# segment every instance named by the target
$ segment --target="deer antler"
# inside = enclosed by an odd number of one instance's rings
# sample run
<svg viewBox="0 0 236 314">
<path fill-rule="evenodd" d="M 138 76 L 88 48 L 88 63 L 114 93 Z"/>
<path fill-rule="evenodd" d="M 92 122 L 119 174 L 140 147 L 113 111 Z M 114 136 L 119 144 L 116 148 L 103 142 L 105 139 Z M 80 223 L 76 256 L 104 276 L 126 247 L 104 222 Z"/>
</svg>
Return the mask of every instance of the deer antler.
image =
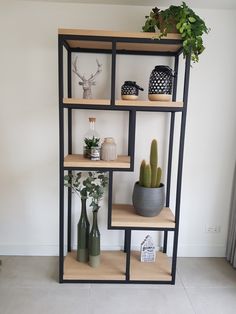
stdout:
<svg viewBox="0 0 236 314">
<path fill-rule="evenodd" d="M 78 72 L 77 63 L 78 56 L 77 56 L 74 61 L 73 63 L 73 67 L 72 71 L 83 81 L 85 80 L 85 77 L 83 76 Z"/>
<path fill-rule="evenodd" d="M 88 81 L 90 81 L 90 82 L 94 80 L 94 79 L 102 70 L 102 64 L 99 63 L 98 59 L 96 59 L 97 64 L 98 68 L 96 72 L 94 73 L 96 74 L 91 74 L 90 79 L 89 77 Z"/>
</svg>

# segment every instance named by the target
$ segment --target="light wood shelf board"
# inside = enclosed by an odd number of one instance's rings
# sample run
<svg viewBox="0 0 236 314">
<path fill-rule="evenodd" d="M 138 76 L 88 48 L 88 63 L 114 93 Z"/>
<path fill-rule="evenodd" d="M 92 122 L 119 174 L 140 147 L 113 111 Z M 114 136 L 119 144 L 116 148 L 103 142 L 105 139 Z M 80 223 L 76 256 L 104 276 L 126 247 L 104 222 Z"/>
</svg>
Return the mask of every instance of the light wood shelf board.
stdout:
<svg viewBox="0 0 236 314">
<path fill-rule="evenodd" d="M 175 52 L 179 50 L 182 46 L 182 44 L 160 44 L 157 38 L 158 35 L 158 33 L 141 32 L 136 32 L 132 33 L 128 32 L 108 31 L 104 30 L 94 30 L 72 29 L 59 29 L 58 33 L 61 35 L 75 35 L 104 37 L 119 38 L 144 39 L 152 39 L 156 38 L 152 43 L 143 43 L 121 42 L 117 42 L 117 50 L 123 50 L 146 51 L 171 52 Z M 71 39 L 66 41 L 71 48 L 99 49 L 112 50 L 112 46 L 111 42 L 107 41 L 96 41 L 75 40 Z M 179 34 L 171 33 L 162 39 L 168 39 L 181 40 L 181 36 Z"/>
<path fill-rule="evenodd" d="M 183 107 L 183 102 L 181 101 L 171 102 L 173 101 L 157 101 L 139 100 L 133 100 L 129 101 L 125 100 L 116 100 L 116 105 L 119 106 L 135 106 L 140 107 L 138 106 L 149 107 Z"/>
<path fill-rule="evenodd" d="M 153 39 L 153 43 L 117 43 L 117 50 L 138 51 L 157 52 L 175 52 L 179 50 L 182 46 L 178 44 L 179 45 L 172 45 L 160 44 L 158 41 L 158 39 L 154 40 Z"/>
<path fill-rule="evenodd" d="M 138 107 L 142 106 L 143 107 L 167 107 L 182 108 L 183 106 L 183 102 L 181 101 L 171 102 L 173 101 L 159 101 L 139 100 L 129 100 L 131 101 L 125 100 L 116 100 L 115 102 L 116 106 L 134 106 Z M 110 99 L 92 99 L 72 98 L 64 98 L 63 100 L 64 104 L 71 105 L 99 105 L 110 105 Z"/>
<path fill-rule="evenodd" d="M 161 52 L 174 52 L 178 51 L 181 47 L 181 45 L 171 45 L 159 44 L 158 41 L 152 41 L 154 42 L 149 44 L 143 43 L 117 43 L 117 50 L 136 51 Z M 111 51 L 112 47 L 111 42 L 93 41 L 85 41 L 71 40 L 66 41 L 71 48 L 92 49 L 102 49 Z"/>
<path fill-rule="evenodd" d="M 140 262 L 140 252 L 138 251 L 132 251 L 131 254 L 131 263 L 130 276 L 130 280 L 150 280 L 169 281 L 172 279 L 171 274 L 171 270 L 170 263 L 169 259 L 165 253 L 159 252 L 156 253 L 156 261 L 152 263 L 148 262 Z"/>
<path fill-rule="evenodd" d="M 67 155 L 64 159 L 64 167 L 86 167 L 95 168 L 99 167 L 104 168 L 120 168 L 125 169 L 130 168 L 130 156 L 118 156 L 118 158 L 114 161 L 105 161 L 101 160 L 97 161 L 92 161 L 86 158 L 84 158 L 82 154 L 70 154 L 72 155 Z"/>
<path fill-rule="evenodd" d="M 97 30 L 77 29 L 69 29 L 59 28 L 58 30 L 58 34 L 61 35 L 72 35 L 93 36 L 97 36 L 114 37 L 135 38 L 144 38 L 148 39 L 153 38 L 153 37 L 158 35 L 158 33 L 144 32 L 123 32 L 119 31 L 103 30 Z M 168 35 L 163 38 L 170 39 L 181 39 L 181 38 L 180 34 L 176 33 L 169 33 Z"/>
<path fill-rule="evenodd" d="M 110 42 L 96 41 L 92 41 L 74 40 L 67 40 L 68 45 L 72 48 L 90 49 L 96 49 L 107 50 L 111 51 L 112 49 L 112 43 Z"/>
<path fill-rule="evenodd" d="M 64 104 L 73 105 L 77 104 L 82 105 L 110 105 L 110 99 L 92 99 L 68 98 L 64 98 L 63 101 Z"/>
<path fill-rule="evenodd" d="M 113 204 L 112 209 L 112 227 L 132 227 L 155 228 L 175 228 L 175 218 L 170 208 L 165 207 L 158 216 L 152 217 L 144 217 L 137 214 L 136 213 L 133 205 L 121 204 Z"/>
<path fill-rule="evenodd" d="M 76 260 L 76 251 L 71 251 L 73 252 L 69 252 L 64 261 L 64 274 L 63 279 L 72 280 L 125 280 L 125 259 L 126 255 L 121 251 L 101 251 L 101 261 L 98 267 L 94 268 L 88 265 L 88 263 L 81 263 Z"/>
</svg>

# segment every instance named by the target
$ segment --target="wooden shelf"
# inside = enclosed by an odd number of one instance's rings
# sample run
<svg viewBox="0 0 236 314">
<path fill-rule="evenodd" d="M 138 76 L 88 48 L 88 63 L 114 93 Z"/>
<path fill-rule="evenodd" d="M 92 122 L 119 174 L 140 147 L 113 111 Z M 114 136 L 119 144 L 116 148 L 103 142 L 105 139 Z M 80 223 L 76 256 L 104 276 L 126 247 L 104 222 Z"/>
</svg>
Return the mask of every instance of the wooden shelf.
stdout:
<svg viewBox="0 0 236 314">
<path fill-rule="evenodd" d="M 139 100 L 130 101 L 124 100 L 116 100 L 116 105 L 119 106 L 134 106 L 141 107 L 139 106 L 148 107 L 174 107 L 178 108 L 179 107 L 183 107 L 183 102 L 181 101 L 175 101 L 177 102 L 169 101 L 157 101 Z"/>
<path fill-rule="evenodd" d="M 115 105 L 117 106 L 121 106 L 128 107 L 126 106 L 139 107 L 154 107 L 159 108 L 157 107 L 174 108 L 182 108 L 183 106 L 183 102 L 181 101 L 168 101 L 170 102 L 164 101 L 159 101 L 139 100 L 134 100 L 130 101 L 124 100 L 116 100 Z M 109 106 L 110 104 L 110 99 L 89 99 L 69 98 L 63 98 L 63 103 L 67 105 L 77 105 L 92 106 L 96 105 L 99 106 Z"/>
<path fill-rule="evenodd" d="M 81 36 L 81 40 L 72 39 L 66 40 L 68 45 L 72 48 L 91 49 L 96 49 L 107 50 L 111 52 L 112 48 L 112 39 L 116 38 L 118 40 L 117 45 L 117 51 L 123 50 L 132 51 L 137 51 L 160 52 L 177 52 L 182 46 L 182 42 L 180 34 L 169 34 L 161 40 L 156 39 L 159 33 L 137 32 L 132 33 L 112 31 L 96 30 L 69 29 L 59 29 L 58 31 L 59 35 L 64 35 Z M 82 36 L 87 36 L 98 37 L 102 37 L 111 38 L 111 41 L 96 41 L 96 37 L 91 40 L 83 40 Z M 177 42 L 165 44 L 165 40 L 177 40 Z M 146 42 L 143 43 L 135 42 L 135 39 L 138 40 L 142 39 Z M 130 39 L 130 42 L 122 42 L 122 38 L 126 39 Z M 119 39 L 121 40 L 119 43 Z"/>
<path fill-rule="evenodd" d="M 101 160 L 97 161 L 92 161 L 86 158 L 84 158 L 82 154 L 74 154 L 70 155 L 67 155 L 64 159 L 64 167 L 82 167 L 87 168 L 85 167 L 94 168 L 114 168 L 129 169 L 130 167 L 130 156 L 118 156 L 118 158 L 114 161 L 105 161 Z"/>
<path fill-rule="evenodd" d="M 118 204 L 113 204 L 112 209 L 112 224 L 111 222 L 112 227 L 116 227 L 147 228 L 175 228 L 175 219 L 173 214 L 170 208 L 164 208 L 158 216 L 152 217 L 144 217 L 136 214 L 134 207 L 132 205 Z"/>
<path fill-rule="evenodd" d="M 64 264 L 64 274 L 63 279 L 78 280 L 125 280 L 125 261 L 126 255 L 121 251 L 102 251 L 101 254 L 101 261 L 100 266 L 95 268 L 91 267 L 86 263 L 81 263 L 76 260 L 76 252 L 71 252 L 65 257 Z"/>
<path fill-rule="evenodd" d="M 64 98 L 63 101 L 64 104 L 73 105 L 99 105 L 110 105 L 110 99 L 88 99 L 70 98 Z"/>
<path fill-rule="evenodd" d="M 130 276 L 130 280 L 135 280 L 133 281 L 139 280 L 160 281 L 171 281 L 172 279 L 171 272 L 171 268 L 170 264 L 169 259 L 165 253 L 159 252 L 156 253 L 156 260 L 154 263 L 146 262 L 140 262 L 140 252 L 138 251 L 135 251 L 131 252 L 131 261 Z"/>
<path fill-rule="evenodd" d="M 76 252 L 74 251 L 69 253 L 65 258 L 64 263 L 64 271 L 63 280 L 116 280 L 125 281 L 125 269 L 126 254 L 121 251 L 101 251 L 101 263 L 97 268 L 93 268 L 88 265 L 88 263 L 81 263 L 76 260 Z M 169 260 L 167 256 L 161 252 L 157 252 L 156 259 L 155 263 L 144 263 L 140 262 L 140 252 L 136 251 L 131 251 L 131 257 L 130 280 L 136 280 L 167 281 L 171 281 L 171 270 Z"/>
</svg>

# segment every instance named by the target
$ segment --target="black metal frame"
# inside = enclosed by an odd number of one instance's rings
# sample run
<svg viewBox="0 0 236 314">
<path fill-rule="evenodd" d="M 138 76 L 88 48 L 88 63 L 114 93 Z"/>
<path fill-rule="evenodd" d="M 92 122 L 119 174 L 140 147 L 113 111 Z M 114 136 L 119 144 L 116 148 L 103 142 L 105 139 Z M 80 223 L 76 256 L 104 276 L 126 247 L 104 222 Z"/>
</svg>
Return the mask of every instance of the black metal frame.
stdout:
<svg viewBox="0 0 236 314">
<path fill-rule="evenodd" d="M 117 49 L 117 43 L 121 42 L 154 44 L 153 39 L 97 36 L 67 35 L 59 35 L 58 40 L 58 57 L 59 79 L 59 151 L 60 161 L 59 166 L 60 182 L 59 191 L 60 189 L 59 210 L 60 208 L 59 223 L 59 283 L 105 283 L 158 284 L 175 284 L 177 254 L 180 210 L 182 175 L 185 132 L 190 69 L 191 57 L 186 57 L 184 78 L 183 107 L 153 107 L 115 106 L 116 57 L 117 54 L 148 55 L 165 56 L 174 57 L 174 66 L 176 75 L 174 81 L 172 101 L 176 101 L 178 75 L 179 55 L 183 52 L 181 47 L 177 52 L 133 51 L 121 50 Z M 108 229 L 124 231 L 124 254 L 126 254 L 126 259 L 125 280 L 69 280 L 63 279 L 64 267 L 64 225 L 65 221 L 64 204 L 64 170 L 70 173 L 74 170 L 91 170 L 91 168 L 71 167 L 64 167 L 64 110 L 68 109 L 68 153 L 72 154 L 72 114 L 74 109 L 103 110 L 114 110 L 129 111 L 128 154 L 131 160 L 130 167 L 126 169 L 114 168 L 93 168 L 93 170 L 107 171 L 109 175 L 108 206 Z M 166 112 L 170 114 L 169 146 L 168 155 L 166 195 L 166 206 L 169 207 L 170 199 L 173 146 L 175 123 L 175 113 L 180 112 L 181 116 L 181 124 L 179 145 L 178 166 L 176 195 L 175 214 L 175 228 L 169 228 L 116 227 L 112 226 L 112 198 L 113 176 L 113 171 L 133 171 L 134 167 L 135 139 L 136 111 Z M 64 80 L 63 65 L 63 51 L 65 47 L 67 54 L 67 90 L 68 98 L 72 96 L 71 83 L 71 56 L 72 52 L 83 52 L 106 53 L 111 54 L 112 59 L 111 80 L 111 94 L 110 105 L 86 105 L 86 108 L 81 104 L 70 105 L 63 103 Z M 152 280 L 130 280 L 131 230 L 154 230 L 164 232 L 163 245 L 163 253 L 167 252 L 168 232 L 170 231 L 174 233 L 172 261 L 172 280 L 168 281 Z M 95 49 L 71 48 L 66 40 L 101 41 L 111 43 L 111 49 Z M 67 236 L 67 250 L 71 252 L 71 224 L 72 192 L 70 188 L 68 189 Z M 162 39 L 154 42 L 157 44 L 163 44 L 167 45 L 176 44 L 182 44 L 182 41 L 177 39 Z"/>
</svg>

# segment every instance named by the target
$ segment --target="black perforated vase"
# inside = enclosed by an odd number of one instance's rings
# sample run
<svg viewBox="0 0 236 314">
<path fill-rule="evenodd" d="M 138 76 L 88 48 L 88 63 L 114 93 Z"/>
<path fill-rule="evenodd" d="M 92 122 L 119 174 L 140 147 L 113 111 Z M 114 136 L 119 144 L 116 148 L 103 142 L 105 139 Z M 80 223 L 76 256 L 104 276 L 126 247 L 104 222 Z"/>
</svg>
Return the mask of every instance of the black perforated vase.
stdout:
<svg viewBox="0 0 236 314">
<path fill-rule="evenodd" d="M 173 81 L 174 73 L 170 67 L 169 66 L 159 65 L 161 66 L 156 66 L 151 73 L 149 81 L 149 92 L 148 96 L 149 100 L 154 101 L 170 101 L 171 99 Z"/>
<path fill-rule="evenodd" d="M 134 100 L 138 98 L 139 90 L 143 91 L 143 88 L 137 85 L 135 81 L 125 81 L 121 88 L 121 98 L 124 100 Z"/>
</svg>

